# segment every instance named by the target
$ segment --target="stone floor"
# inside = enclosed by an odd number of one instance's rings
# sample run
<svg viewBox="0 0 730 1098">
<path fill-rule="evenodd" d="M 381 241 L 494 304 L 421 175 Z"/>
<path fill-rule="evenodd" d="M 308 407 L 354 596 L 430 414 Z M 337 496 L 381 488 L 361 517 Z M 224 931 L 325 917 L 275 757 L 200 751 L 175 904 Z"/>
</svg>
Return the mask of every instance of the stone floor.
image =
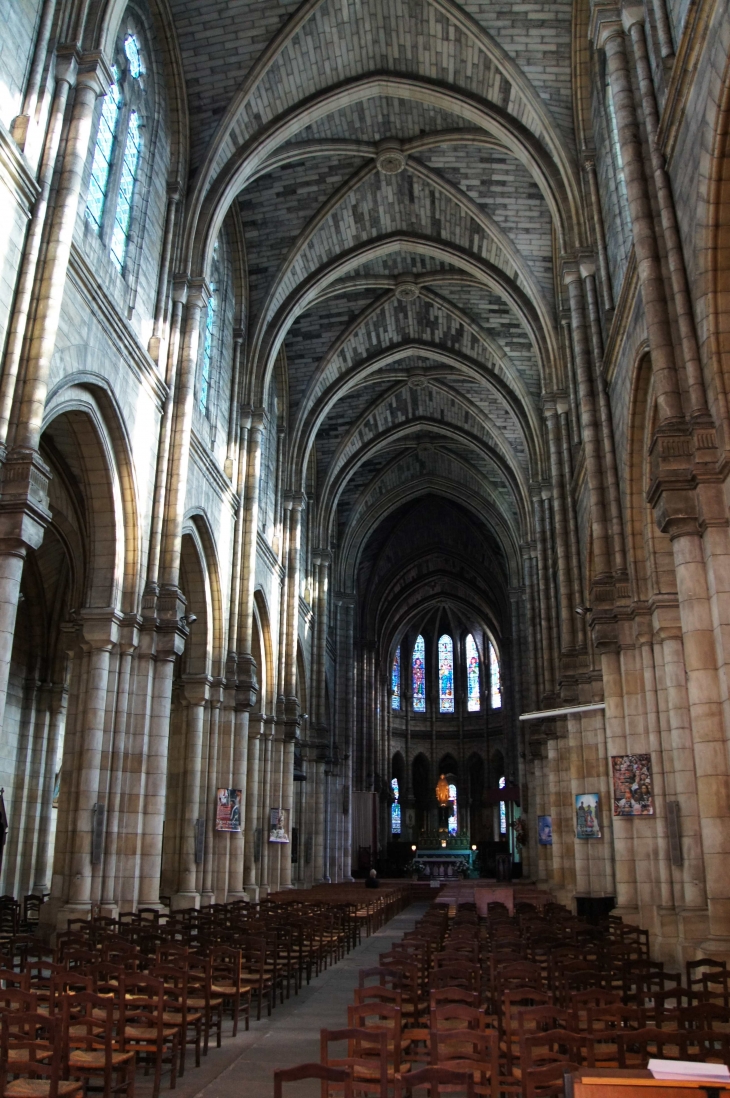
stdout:
<svg viewBox="0 0 730 1098">
<path fill-rule="evenodd" d="M 235 1039 L 229 1036 L 232 1023 L 227 1019 L 221 1050 L 211 1046 L 199 1069 L 193 1068 L 192 1051 L 189 1051 L 185 1075 L 177 1084 L 174 1098 L 273 1098 L 273 1070 L 319 1059 L 319 1035 L 322 1028 L 344 1028 L 347 1024 L 347 1006 L 352 1003 L 360 969 L 378 964 L 378 954 L 388 951 L 391 942 L 400 939 L 426 909 L 427 904 L 413 904 L 349 953 L 343 960 L 328 969 L 273 1011 L 270 1018 L 252 1019 L 249 1032 L 240 1031 Z M 307 1084 L 291 1084 L 283 1092 L 299 1098 L 319 1098 L 319 1083 Z M 151 1098 L 151 1079 L 138 1074 L 135 1098 Z M 164 1077 L 160 1098 L 166 1098 L 169 1092 L 169 1077 Z"/>
</svg>

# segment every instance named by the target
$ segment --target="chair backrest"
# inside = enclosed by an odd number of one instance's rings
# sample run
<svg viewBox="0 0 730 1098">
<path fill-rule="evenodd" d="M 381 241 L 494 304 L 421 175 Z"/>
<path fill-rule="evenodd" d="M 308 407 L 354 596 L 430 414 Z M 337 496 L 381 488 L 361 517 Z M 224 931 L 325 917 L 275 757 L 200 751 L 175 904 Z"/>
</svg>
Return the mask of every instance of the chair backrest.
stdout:
<svg viewBox="0 0 730 1098">
<path fill-rule="evenodd" d="M 468 1072 L 460 1072 L 441 1067 L 430 1067 L 411 1072 L 399 1074 L 395 1076 L 394 1098 L 401 1098 L 405 1094 L 410 1095 L 415 1089 L 423 1087 L 428 1088 L 430 1098 L 434 1098 L 441 1093 L 442 1087 L 451 1091 L 456 1087 L 462 1087 L 466 1098 L 474 1098 L 474 1086 L 473 1075 Z"/>
<path fill-rule="evenodd" d="M 4 989 L 0 989 L 0 1013 L 18 1012 L 23 1013 L 37 1013 L 38 997 L 36 992 L 32 991 L 25 991 L 14 988 L 8 988 Z"/>
<path fill-rule="evenodd" d="M 484 1093 L 483 1088 L 489 1079 L 492 1098 L 497 1098 L 499 1091 L 499 1040 L 497 1032 L 440 1030 L 431 1028 L 430 1035 L 432 1066 L 446 1066 L 452 1070 L 462 1071 L 471 1069 L 476 1073 L 475 1082 L 480 1088 L 480 1093 Z"/>
<path fill-rule="evenodd" d="M 432 1028 L 443 1029 L 451 1028 L 456 1029 L 479 1030 L 484 1031 L 486 1027 L 486 1017 L 484 1011 L 478 1008 L 459 1003 L 446 1003 L 431 1010 L 430 1023 Z"/>
<path fill-rule="evenodd" d="M 711 1030 L 718 1026 L 730 1026 L 730 1008 L 716 1003 L 704 1002 L 681 1009 L 677 1012 L 678 1028 L 690 1030 Z"/>
<path fill-rule="evenodd" d="M 36 1080 L 41 1079 L 48 1081 L 48 1098 L 57 1098 L 62 1059 L 62 1019 L 34 1012 L 9 1012 L 2 1014 L 0 1036 L 0 1093 L 5 1093 L 8 1073 Z"/>
<path fill-rule="evenodd" d="M 366 987 L 359 987 L 354 989 L 355 999 L 355 1004 L 359 1005 L 371 1002 L 376 1002 L 387 1003 L 398 1008 L 402 1008 L 402 992 L 398 989 L 393 989 L 380 985 L 371 985 Z"/>
<path fill-rule="evenodd" d="M 429 1006 L 431 1011 L 438 1007 L 447 1003 L 460 1003 L 467 1006 L 475 1007 L 479 1007 L 479 996 L 478 992 L 459 987 L 454 987 L 448 986 L 439 988 L 432 988 L 429 997 Z"/>
<path fill-rule="evenodd" d="M 523 1098 L 562 1098 L 567 1091 L 564 1077 L 580 1070 L 580 1065 L 573 1062 L 558 1062 L 540 1067 L 526 1070 L 523 1074 Z"/>
<path fill-rule="evenodd" d="M 641 1059 L 640 1067 L 646 1067 L 651 1057 L 677 1059 L 677 1050 L 679 1059 L 687 1059 L 688 1031 L 661 1029 L 647 1027 L 640 1030 L 625 1030 L 617 1031 L 615 1037 L 619 1068 L 625 1068 L 627 1061 L 626 1053 L 630 1048 L 632 1055 L 631 1068 L 639 1066 L 634 1062 L 637 1051 Z M 664 1057 L 664 1049 L 668 1045 L 670 1049 L 669 1055 Z"/>
<path fill-rule="evenodd" d="M 646 1014 L 642 1008 L 617 1004 L 612 1004 L 602 1007 L 589 1007 L 587 1011 L 587 1031 L 592 1034 L 623 1029 L 630 1029 L 637 1030 L 646 1028 Z"/>
<path fill-rule="evenodd" d="M 596 1008 L 613 1004 L 620 1004 L 621 1000 L 619 993 L 611 990 L 593 988 L 575 991 L 571 991 L 569 1003 L 574 1016 L 573 1029 L 577 1032 L 587 1028 L 587 1009 Z"/>
<path fill-rule="evenodd" d="M 727 966 L 725 961 L 706 957 L 692 961 L 686 962 L 686 985 L 689 990 L 702 989 L 702 976 L 704 972 L 714 972 L 726 970 Z"/>
<path fill-rule="evenodd" d="M 284 1083 L 299 1082 L 306 1080 L 317 1079 L 322 1081 L 323 1098 L 327 1092 L 326 1083 L 336 1083 L 343 1092 L 343 1098 L 352 1098 L 352 1072 L 346 1068 L 340 1068 L 328 1067 L 318 1063 L 305 1063 L 288 1069 L 281 1069 L 274 1072 L 274 1098 L 282 1098 L 282 1087 Z"/>
<path fill-rule="evenodd" d="M 522 1034 L 520 1040 L 520 1063 L 523 1071 L 560 1059 L 593 1067 L 595 1062 L 594 1041 L 590 1035 L 583 1033 L 576 1034 L 562 1029 L 554 1029 L 538 1033 Z"/>
</svg>

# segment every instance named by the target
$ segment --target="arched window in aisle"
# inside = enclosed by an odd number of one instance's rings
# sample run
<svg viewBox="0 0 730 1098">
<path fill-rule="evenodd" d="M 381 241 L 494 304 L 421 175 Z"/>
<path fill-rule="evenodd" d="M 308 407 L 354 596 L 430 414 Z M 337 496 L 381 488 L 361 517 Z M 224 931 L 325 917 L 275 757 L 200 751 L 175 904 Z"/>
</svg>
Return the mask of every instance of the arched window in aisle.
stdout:
<svg viewBox="0 0 730 1098">
<path fill-rule="evenodd" d="M 425 712 L 426 707 L 425 690 L 425 644 L 423 636 L 419 635 L 416 640 L 413 651 L 412 662 L 412 678 L 413 712 Z"/>
<path fill-rule="evenodd" d="M 396 649 L 392 667 L 392 710 L 400 710 L 401 704 L 400 700 L 401 690 L 400 647 Z"/>
<path fill-rule="evenodd" d="M 489 662 L 490 684 L 490 704 L 492 709 L 499 709 L 502 705 L 502 695 L 500 665 L 496 651 L 490 640 L 489 645 Z"/>
<path fill-rule="evenodd" d="M 507 835 L 507 820 L 506 801 L 499 801 L 499 827 L 501 835 Z M 506 779 L 503 775 L 499 780 L 499 788 L 504 790 L 506 783 Z"/>
<path fill-rule="evenodd" d="M 479 712 L 481 707 L 480 690 L 480 671 L 478 650 L 472 634 L 467 634 L 465 646 L 466 654 L 467 686 L 467 708 L 469 712 Z"/>
<path fill-rule="evenodd" d="M 215 342 L 217 333 L 216 328 L 216 321 L 218 305 L 218 292 L 220 281 L 220 242 L 218 239 L 214 246 L 210 280 L 210 295 L 207 306 L 203 343 L 199 398 L 199 410 L 204 416 L 208 412 L 211 389 L 212 369 Z"/>
<path fill-rule="evenodd" d="M 439 675 L 439 709 L 441 713 L 454 713 L 454 685 L 453 662 L 453 642 L 450 636 L 444 633 L 439 640 L 438 645 Z"/>
<path fill-rule="evenodd" d="M 391 779 L 391 788 L 393 800 L 391 807 L 391 834 L 396 835 L 401 835 L 401 811 L 399 799 L 399 783 L 397 778 Z"/>
</svg>

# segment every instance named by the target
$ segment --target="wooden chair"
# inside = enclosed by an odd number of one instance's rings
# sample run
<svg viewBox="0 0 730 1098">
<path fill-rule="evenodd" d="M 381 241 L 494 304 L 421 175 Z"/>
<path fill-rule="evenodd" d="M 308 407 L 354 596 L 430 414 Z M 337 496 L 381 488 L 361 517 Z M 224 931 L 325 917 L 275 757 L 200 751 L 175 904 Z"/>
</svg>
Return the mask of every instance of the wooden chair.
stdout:
<svg viewBox="0 0 730 1098">
<path fill-rule="evenodd" d="M 123 1092 L 130 1098 L 134 1098 L 136 1059 L 134 1051 L 123 1051 L 123 1036 L 119 1019 L 115 1020 L 115 1004 L 109 998 L 81 991 L 73 996 L 66 996 L 63 1002 L 64 1077 L 81 1080 L 86 1086 L 91 1079 L 101 1079 L 104 1098 Z"/>
<path fill-rule="evenodd" d="M 154 1067 L 153 1098 L 159 1098 L 162 1071 L 166 1062 L 170 1067 L 170 1089 L 175 1089 L 180 1040 L 180 1025 L 166 1025 L 164 1018 L 166 1004 L 164 982 L 135 974 L 125 976 L 120 993 L 120 1019 L 125 1051 L 135 1051 L 141 1060 Z"/>
<path fill-rule="evenodd" d="M 164 981 L 165 997 L 164 1024 L 169 1025 L 177 1025 L 180 1029 L 180 1055 L 179 1074 L 182 1079 L 184 1074 L 187 1047 L 192 1046 L 195 1052 L 195 1066 L 200 1067 L 203 1012 L 191 1007 L 189 1001 L 189 978 L 187 970 L 173 965 L 155 965 L 150 967 L 149 976 L 154 979 Z"/>
<path fill-rule="evenodd" d="M 370 1003 L 348 1006 L 348 1027 L 353 1029 L 378 1030 L 384 1030 L 387 1034 L 389 1059 L 392 1063 L 392 1071 L 396 1073 L 402 1070 L 409 1070 L 409 1066 L 402 1067 L 401 1060 L 403 1044 L 410 1044 L 407 1037 L 404 1043 L 402 1032 L 402 1017 L 400 1009 L 389 1004 L 368 1002 Z"/>
<path fill-rule="evenodd" d="M 616 1032 L 616 1042 L 619 1068 L 645 1069 L 650 1058 L 669 1059 L 685 1059 L 688 1032 L 678 1030 L 661 1030 L 651 1026 L 640 1030 L 622 1030 Z"/>
<path fill-rule="evenodd" d="M 365 1094 L 388 1098 L 388 1035 L 386 1031 L 348 1027 L 344 1029 L 331 1031 L 323 1028 L 320 1034 L 320 1058 L 323 1066 L 346 1069 L 351 1073 L 353 1089 Z M 329 1045 L 347 1042 L 347 1056 L 330 1056 Z"/>
<path fill-rule="evenodd" d="M 63 1022 L 61 1018 L 35 1013 L 14 1012 L 2 1014 L 0 1036 L 0 1098 L 80 1098 L 84 1085 L 79 1080 L 62 1080 Z M 9 1080 L 11 1073 L 15 1078 Z"/>
<path fill-rule="evenodd" d="M 287 1069 L 281 1069 L 274 1072 L 274 1098 L 282 1098 L 283 1083 L 296 1082 L 301 1082 L 305 1080 L 317 1079 L 322 1082 L 322 1098 L 332 1091 L 330 1084 L 337 1084 L 338 1093 L 342 1089 L 343 1098 L 352 1098 L 352 1074 L 349 1069 L 328 1067 L 318 1063 L 306 1063 Z"/>
<path fill-rule="evenodd" d="M 703 990 L 703 982 L 702 978 L 704 973 L 716 973 L 727 969 L 726 961 L 709 958 L 701 958 L 686 963 L 686 985 L 687 989 L 696 994 Z"/>
<path fill-rule="evenodd" d="M 212 990 L 213 980 L 210 960 L 195 954 L 188 954 L 186 962 L 186 970 L 188 978 L 188 1005 L 191 1010 L 203 1012 L 203 1054 L 207 1056 L 211 1031 L 216 1033 L 216 1046 L 220 1049 L 222 1042 L 223 997 L 214 995 Z"/>
<path fill-rule="evenodd" d="M 580 1070 L 580 1065 L 570 1062 L 562 1062 L 529 1069 L 524 1073 L 523 1090 L 524 1098 L 563 1098 L 565 1091 L 565 1076 Z"/>
<path fill-rule="evenodd" d="M 242 960 L 241 951 L 224 946 L 212 947 L 208 956 L 210 965 L 212 985 L 211 990 L 213 996 L 222 999 L 224 1011 L 228 1003 L 233 1022 L 232 1036 L 237 1036 L 239 1017 L 242 1010 L 245 1018 L 245 1030 L 249 1031 L 251 995 L 251 986 L 242 984 L 241 973 Z"/>
<path fill-rule="evenodd" d="M 592 1008 L 599 1008 L 621 1003 L 620 995 L 616 992 L 603 989 L 594 988 L 571 992 L 570 1007 L 573 1014 L 573 1021 L 572 1028 L 574 1032 L 586 1031 L 588 1027 L 587 1016 L 588 1010 Z"/>
<path fill-rule="evenodd" d="M 456 1087 L 463 1088 L 465 1098 L 474 1098 L 474 1075 L 472 1071 L 462 1072 L 454 1071 L 444 1067 L 432 1067 L 398 1075 L 395 1080 L 394 1098 L 403 1098 L 404 1094 L 411 1095 L 414 1090 L 424 1087 L 428 1088 L 429 1098 L 436 1098 L 440 1094 L 447 1091 L 453 1092 Z"/>
<path fill-rule="evenodd" d="M 431 1029 L 431 1043 L 432 1065 L 443 1067 L 456 1072 L 468 1072 L 472 1074 L 475 1094 L 496 1098 L 499 1094 L 499 1057 L 498 1036 L 496 1032 Z"/>
</svg>

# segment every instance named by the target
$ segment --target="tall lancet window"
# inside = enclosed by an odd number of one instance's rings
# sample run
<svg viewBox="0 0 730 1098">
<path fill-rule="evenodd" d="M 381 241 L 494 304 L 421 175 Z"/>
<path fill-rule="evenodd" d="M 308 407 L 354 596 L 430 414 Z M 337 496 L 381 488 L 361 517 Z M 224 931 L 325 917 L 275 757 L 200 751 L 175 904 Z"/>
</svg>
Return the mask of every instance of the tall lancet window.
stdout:
<svg viewBox="0 0 730 1098">
<path fill-rule="evenodd" d="M 469 634 L 466 638 L 465 648 L 466 652 L 467 678 L 467 708 L 469 712 L 479 712 L 481 707 L 480 690 L 480 671 L 478 650 L 473 635 Z"/>
<path fill-rule="evenodd" d="M 497 709 L 502 707 L 502 695 L 500 666 L 498 657 L 495 648 L 490 641 L 489 646 L 490 695 L 490 704 L 492 709 Z"/>
<path fill-rule="evenodd" d="M 400 710 L 401 706 L 401 679 L 400 656 L 400 645 L 396 650 L 392 667 L 392 710 Z"/>
<path fill-rule="evenodd" d="M 426 707 L 425 686 L 425 644 L 424 639 L 420 634 L 416 640 L 413 650 L 412 661 L 412 678 L 413 712 L 425 712 Z"/>
<path fill-rule="evenodd" d="M 443 634 L 439 640 L 438 645 L 439 675 L 439 708 L 441 713 L 454 713 L 454 684 L 453 661 L 453 642 L 450 636 Z"/>
</svg>

